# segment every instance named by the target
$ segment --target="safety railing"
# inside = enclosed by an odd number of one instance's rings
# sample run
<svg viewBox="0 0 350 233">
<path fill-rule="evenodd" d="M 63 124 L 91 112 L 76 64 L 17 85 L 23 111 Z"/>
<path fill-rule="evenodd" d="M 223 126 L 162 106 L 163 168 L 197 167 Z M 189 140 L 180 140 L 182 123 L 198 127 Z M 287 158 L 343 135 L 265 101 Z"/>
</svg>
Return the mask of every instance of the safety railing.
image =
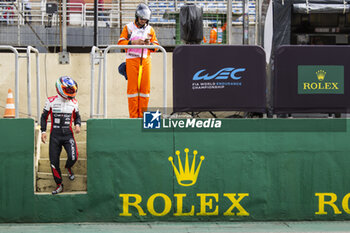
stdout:
<svg viewBox="0 0 350 233">
<path fill-rule="evenodd" d="M 15 56 L 15 118 L 18 118 L 19 114 L 19 108 L 18 110 L 19 102 L 19 76 L 18 78 L 19 72 L 18 60 L 19 54 L 18 52 L 15 48 L 11 46 L 0 46 L 0 50 L 4 51 L 8 51 L 9 50 L 13 52 Z"/>
<path fill-rule="evenodd" d="M 98 8 L 101 9 L 98 13 L 98 21 L 103 23 L 103 22 L 111 26 L 119 27 L 120 23 L 120 15 L 119 4 L 98 4 Z M 94 18 L 94 4 L 90 3 L 86 3 L 84 6 L 84 25 L 87 26 L 93 26 Z"/>
<path fill-rule="evenodd" d="M 34 52 L 35 53 L 36 61 L 36 79 L 37 99 L 37 120 L 39 123 L 40 113 L 40 78 L 39 59 L 39 51 L 31 46 L 28 46 L 27 49 L 27 86 L 28 106 L 28 114 L 30 118 L 32 116 L 31 109 L 31 61 L 30 56 L 31 52 Z"/>
<path fill-rule="evenodd" d="M 34 52 L 36 56 L 36 70 L 37 92 L 37 119 L 39 122 L 40 112 L 40 86 L 39 63 L 39 54 L 38 50 L 30 46 L 26 48 L 15 48 L 11 46 L 5 46 L 1 45 L 0 50 L 5 51 L 10 51 L 14 53 L 15 57 L 15 118 L 19 118 L 19 67 L 18 62 L 19 58 L 26 58 L 27 60 L 27 92 L 28 116 L 30 117 L 32 116 L 31 107 L 31 63 L 30 56 L 31 52 Z M 19 50 L 24 50 L 26 51 L 26 55 L 20 55 Z"/>
<path fill-rule="evenodd" d="M 103 50 L 101 50 L 94 46 L 91 52 L 91 100 L 90 117 L 92 118 L 96 116 L 102 116 L 107 119 L 107 61 L 108 63 L 107 55 L 110 50 L 119 49 L 143 48 L 146 49 L 159 49 L 163 54 L 163 106 L 165 115 L 167 115 L 167 75 L 166 71 L 167 69 L 167 53 L 165 49 L 161 46 L 155 45 L 111 45 Z M 102 63 L 103 67 L 102 68 L 103 74 L 102 72 L 103 78 L 103 115 L 98 112 L 94 115 L 94 99 L 93 101 L 95 95 L 94 90 L 94 67 L 96 59 L 99 59 Z M 96 51 L 100 53 L 103 51 L 103 55 L 96 55 Z M 98 110 L 100 102 L 98 100 L 97 105 Z M 99 62 L 99 66 L 101 66 L 101 62 Z M 100 94 L 98 92 L 98 97 Z M 101 70 L 101 67 L 98 69 Z"/>
<path fill-rule="evenodd" d="M 91 60 L 90 65 L 91 63 L 91 84 L 90 109 L 90 118 L 93 118 L 97 116 L 102 116 L 102 114 L 100 114 L 100 110 L 101 82 L 102 77 L 101 74 L 102 69 L 101 62 L 103 58 L 103 50 L 102 50 L 95 46 L 93 46 L 90 55 Z M 95 108 L 95 101 L 94 103 L 95 97 L 94 93 L 95 81 L 94 75 L 95 73 L 95 66 L 97 63 L 99 68 L 98 77 L 98 83 L 97 104 L 96 115 L 94 110 Z"/>
<path fill-rule="evenodd" d="M 31 9 L 25 9 L 23 2 L 12 2 L 0 1 L 0 23 L 6 23 L 9 25 L 15 24 L 24 25 L 25 23 L 38 24 L 48 26 L 57 26 L 59 23 L 59 15 L 61 12 L 59 5 L 57 8 L 57 12 L 52 14 L 46 12 L 46 1 L 38 2 L 31 2 Z M 84 26 L 93 26 L 94 18 L 94 4 L 88 3 L 85 4 L 81 3 L 67 3 L 67 21 L 69 25 Z M 101 21 L 106 22 L 111 25 L 119 26 L 119 4 L 98 4 L 98 9 L 104 9 L 98 12 L 98 21 L 101 22 Z"/>
<path fill-rule="evenodd" d="M 21 0 L 11 2 L 0 0 L 0 22 L 4 22 L 8 24 L 18 24 L 23 25 L 27 22 L 44 25 L 59 25 L 59 19 L 58 14 L 61 13 L 59 6 L 56 14 L 48 14 L 46 11 L 46 1 L 31 1 L 31 9 L 26 9 Z M 163 16 L 165 12 L 170 12 L 179 11 L 182 6 L 187 3 L 194 3 L 202 7 L 205 12 L 226 12 L 227 6 L 227 1 L 215 0 L 194 0 L 190 1 L 178 0 L 173 1 L 157 0 L 148 0 L 148 4 L 152 12 L 151 22 L 161 24 L 174 24 L 174 20 L 164 19 Z M 98 16 L 99 25 L 103 26 L 110 25 L 110 26 L 119 27 L 124 24 L 133 20 L 135 16 L 135 9 L 138 3 L 139 2 L 128 1 L 123 1 L 120 9 L 119 1 L 111 3 L 98 4 L 99 13 Z M 93 26 L 94 20 L 93 9 L 95 4 L 91 3 L 67 3 L 67 19 L 69 24 L 79 26 Z M 255 11 L 255 7 L 257 0 L 249 0 L 249 14 L 250 22 L 254 22 L 256 12 Z M 232 11 L 235 13 L 242 13 L 243 6 L 242 1 L 236 0 L 232 0 Z M 234 23 L 241 23 L 242 19 L 240 16 Z M 105 25 L 101 25 L 101 22 L 107 24 Z"/>
</svg>

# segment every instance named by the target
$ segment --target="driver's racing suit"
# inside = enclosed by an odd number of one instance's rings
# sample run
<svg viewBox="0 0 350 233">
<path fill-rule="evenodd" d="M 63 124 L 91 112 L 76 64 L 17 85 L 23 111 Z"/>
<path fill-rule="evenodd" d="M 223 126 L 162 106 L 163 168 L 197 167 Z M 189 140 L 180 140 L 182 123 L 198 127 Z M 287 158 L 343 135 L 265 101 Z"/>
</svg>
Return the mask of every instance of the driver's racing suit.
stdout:
<svg viewBox="0 0 350 233">
<path fill-rule="evenodd" d="M 58 185 L 62 183 L 62 177 L 60 167 L 60 154 L 62 150 L 62 146 L 64 147 L 67 153 L 67 159 L 65 167 L 70 169 L 74 165 L 78 158 L 78 152 L 72 128 L 72 121 L 76 125 L 81 125 L 81 120 L 80 115 L 78 109 L 78 101 L 75 99 L 65 99 L 58 95 L 57 96 L 49 97 L 46 102 L 41 118 L 41 131 L 46 133 L 47 123 L 47 119 L 50 114 L 51 118 L 51 126 L 49 148 L 49 152 L 50 164 L 53 175 L 55 181 Z"/>
</svg>

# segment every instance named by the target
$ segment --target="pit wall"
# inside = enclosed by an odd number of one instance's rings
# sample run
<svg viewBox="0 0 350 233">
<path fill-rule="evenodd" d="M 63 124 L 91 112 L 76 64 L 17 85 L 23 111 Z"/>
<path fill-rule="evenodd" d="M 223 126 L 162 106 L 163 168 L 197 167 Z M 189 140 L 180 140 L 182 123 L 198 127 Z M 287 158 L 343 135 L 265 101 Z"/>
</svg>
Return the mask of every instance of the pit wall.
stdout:
<svg viewBox="0 0 350 233">
<path fill-rule="evenodd" d="M 90 117 L 90 106 L 91 76 L 90 54 L 80 54 L 70 53 L 70 64 L 59 64 L 59 59 L 58 54 L 49 53 L 45 54 L 39 54 L 40 80 L 40 111 L 41 111 L 48 96 L 56 95 L 55 83 L 60 76 L 68 75 L 78 82 L 79 90 L 76 98 L 79 102 L 80 112 L 82 116 L 82 120 L 85 121 Z M 128 118 L 128 109 L 126 93 L 127 89 L 127 82 L 122 75 L 118 74 L 118 68 L 119 64 L 125 61 L 125 53 L 109 53 L 107 69 L 108 115 L 109 118 Z M 4 116 L 4 109 L 6 104 L 7 92 L 10 87 L 15 92 L 15 63 L 14 54 L 10 53 L 1 53 L 0 58 L 0 72 L 1 76 L 0 81 L 0 117 Z M 149 106 L 155 108 L 163 106 L 163 53 L 153 53 L 152 58 L 151 87 L 151 94 Z M 27 66 L 26 59 L 19 58 L 19 116 L 22 118 L 27 118 L 28 109 L 27 108 Z M 37 113 L 36 80 L 36 59 L 34 54 L 31 54 L 31 93 L 32 115 L 36 117 Z M 172 53 L 167 53 L 167 60 L 168 106 L 172 106 Z M 98 66 L 95 64 L 95 105 L 97 102 L 98 80 Z M 103 102 L 101 96 L 100 113 L 103 113 Z"/>
<path fill-rule="evenodd" d="M 87 151 L 88 155 L 87 194 L 35 195 L 33 185 L 34 121 L 30 119 L 0 119 L 0 222 L 117 222 L 140 221 L 270 221 L 303 220 L 349 220 L 350 176 L 350 146 L 349 119 L 320 119 L 316 120 L 288 119 L 241 119 L 221 120 L 221 129 L 215 129 L 142 129 L 142 121 L 137 119 L 96 119 L 87 121 Z M 182 171 L 177 158 L 181 157 Z"/>
</svg>

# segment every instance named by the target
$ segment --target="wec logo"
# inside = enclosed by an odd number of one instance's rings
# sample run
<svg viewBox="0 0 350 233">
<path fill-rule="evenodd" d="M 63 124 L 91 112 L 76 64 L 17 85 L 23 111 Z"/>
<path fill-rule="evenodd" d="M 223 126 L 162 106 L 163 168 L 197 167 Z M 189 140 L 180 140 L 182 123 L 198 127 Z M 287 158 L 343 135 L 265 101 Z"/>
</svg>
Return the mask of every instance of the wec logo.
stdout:
<svg viewBox="0 0 350 233">
<path fill-rule="evenodd" d="M 229 77 L 233 79 L 234 80 L 238 80 L 242 78 L 241 76 L 237 76 L 237 73 L 243 72 L 247 69 L 243 68 L 237 68 L 237 69 L 230 67 L 226 68 L 224 68 L 220 70 L 214 74 L 213 75 L 209 75 L 208 73 L 204 75 L 200 75 L 204 72 L 205 72 L 205 69 L 203 69 L 195 73 L 193 77 L 193 80 L 210 80 L 214 79 L 221 80 L 225 80 L 229 78 Z"/>
</svg>

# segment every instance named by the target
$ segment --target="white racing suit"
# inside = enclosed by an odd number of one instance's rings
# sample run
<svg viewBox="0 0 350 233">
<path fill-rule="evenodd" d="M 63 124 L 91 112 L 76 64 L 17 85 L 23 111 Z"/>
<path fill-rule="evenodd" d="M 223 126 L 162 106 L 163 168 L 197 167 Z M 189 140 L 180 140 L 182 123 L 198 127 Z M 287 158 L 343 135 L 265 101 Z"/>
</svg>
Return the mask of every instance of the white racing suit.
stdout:
<svg viewBox="0 0 350 233">
<path fill-rule="evenodd" d="M 65 99 L 58 95 L 57 96 L 49 97 L 46 102 L 41 118 L 41 131 L 46 133 L 47 122 L 48 116 L 51 115 L 51 126 L 49 148 L 49 152 L 50 164 L 53 175 L 55 181 L 58 185 L 62 183 L 62 177 L 60 167 L 60 154 L 62 150 L 62 146 L 64 147 L 67 153 L 67 159 L 65 167 L 70 169 L 74 165 L 78 158 L 78 152 L 72 128 L 72 121 L 76 125 L 81 125 L 81 120 L 80 115 L 78 109 L 78 103 L 76 99 Z"/>
</svg>

